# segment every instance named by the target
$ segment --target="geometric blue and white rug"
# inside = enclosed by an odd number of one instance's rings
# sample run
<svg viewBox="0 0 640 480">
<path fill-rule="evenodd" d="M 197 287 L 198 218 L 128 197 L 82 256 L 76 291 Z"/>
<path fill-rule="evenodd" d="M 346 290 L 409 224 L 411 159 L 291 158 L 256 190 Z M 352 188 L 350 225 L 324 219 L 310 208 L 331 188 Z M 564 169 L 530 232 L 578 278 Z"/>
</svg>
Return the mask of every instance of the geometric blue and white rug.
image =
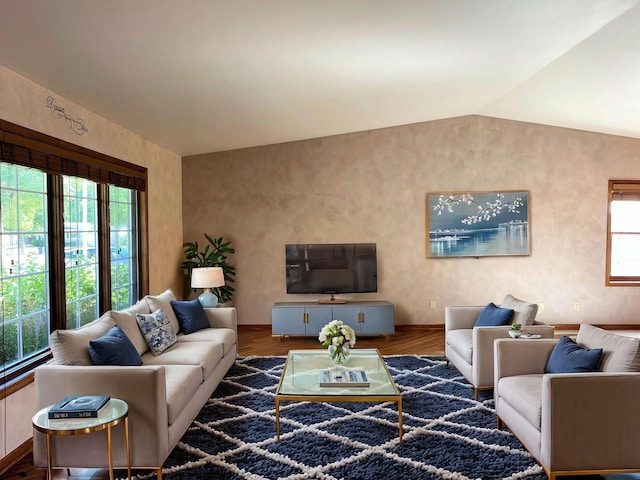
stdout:
<svg viewBox="0 0 640 480">
<path fill-rule="evenodd" d="M 396 403 L 331 403 L 281 402 L 281 441 L 277 444 L 275 436 L 275 394 L 285 357 L 251 357 L 238 359 L 165 463 L 162 474 L 165 480 L 190 479 L 285 479 L 289 480 L 384 479 L 522 479 L 539 480 L 546 479 L 542 469 L 508 429 L 497 430 L 491 392 L 481 392 L 479 400 L 475 402 L 473 390 L 453 366 L 446 366 L 444 357 L 405 355 L 384 358 L 403 396 L 403 444 L 398 439 Z"/>
</svg>

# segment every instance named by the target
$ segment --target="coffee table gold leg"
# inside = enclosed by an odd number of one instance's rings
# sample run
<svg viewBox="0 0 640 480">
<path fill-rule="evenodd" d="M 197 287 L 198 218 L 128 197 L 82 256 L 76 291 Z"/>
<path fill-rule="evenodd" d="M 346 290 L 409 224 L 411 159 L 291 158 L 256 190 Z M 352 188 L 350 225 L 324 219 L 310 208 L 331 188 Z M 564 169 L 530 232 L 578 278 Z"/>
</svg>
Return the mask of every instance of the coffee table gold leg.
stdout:
<svg viewBox="0 0 640 480">
<path fill-rule="evenodd" d="M 398 412 L 399 432 L 399 443 L 402 443 L 403 439 L 403 433 L 402 412 L 402 401 L 401 397 L 398 401 Z"/>
<path fill-rule="evenodd" d="M 280 440 L 280 433 L 279 412 L 279 400 L 277 397 L 275 400 L 275 407 L 276 427 L 276 437 L 278 443 Z"/>
</svg>

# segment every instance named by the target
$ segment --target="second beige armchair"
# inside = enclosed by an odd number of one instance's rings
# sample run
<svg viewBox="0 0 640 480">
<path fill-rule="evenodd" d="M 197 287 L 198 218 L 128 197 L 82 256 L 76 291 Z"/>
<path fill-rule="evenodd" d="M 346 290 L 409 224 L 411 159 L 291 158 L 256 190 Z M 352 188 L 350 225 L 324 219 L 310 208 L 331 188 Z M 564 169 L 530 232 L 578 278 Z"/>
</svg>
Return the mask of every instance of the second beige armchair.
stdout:
<svg viewBox="0 0 640 480">
<path fill-rule="evenodd" d="M 488 390 L 493 388 L 494 382 L 494 341 L 499 338 L 509 338 L 510 325 L 498 326 L 474 326 L 485 306 L 451 306 L 445 308 L 445 353 L 446 357 L 474 387 L 475 396 L 477 400 L 479 390 Z M 535 321 L 538 305 L 517 299 L 510 294 L 506 296 L 499 307 L 515 310 L 512 323 L 520 323 L 523 327 L 523 332 L 538 335 L 543 338 L 554 338 L 554 330 L 552 326 Z"/>
</svg>

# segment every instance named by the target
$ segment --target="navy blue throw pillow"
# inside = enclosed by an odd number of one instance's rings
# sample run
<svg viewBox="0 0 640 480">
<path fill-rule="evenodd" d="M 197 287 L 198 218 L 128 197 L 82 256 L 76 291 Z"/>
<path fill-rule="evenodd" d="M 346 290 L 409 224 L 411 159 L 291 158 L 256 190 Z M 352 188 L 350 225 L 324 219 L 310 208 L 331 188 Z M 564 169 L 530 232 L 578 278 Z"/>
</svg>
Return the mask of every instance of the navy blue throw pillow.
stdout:
<svg viewBox="0 0 640 480">
<path fill-rule="evenodd" d="M 198 299 L 196 299 L 189 301 L 178 301 L 172 300 L 171 305 L 175 313 L 181 329 L 185 335 L 203 329 L 210 327 L 209 321 L 202 305 Z"/>
<path fill-rule="evenodd" d="M 105 335 L 89 342 L 89 352 L 92 362 L 96 365 L 140 366 L 143 362 L 135 347 L 120 327 L 116 325 L 109 330 Z"/>
<path fill-rule="evenodd" d="M 513 317 L 514 313 L 514 309 L 509 309 L 497 307 L 494 303 L 489 303 L 483 310 L 476 321 L 475 326 L 496 326 L 509 325 Z"/>
<path fill-rule="evenodd" d="M 580 346 L 574 340 L 567 336 L 563 336 L 558 342 L 551 353 L 545 368 L 545 373 L 574 373 L 598 371 L 603 349 L 599 348 L 595 349 L 588 349 Z"/>
</svg>

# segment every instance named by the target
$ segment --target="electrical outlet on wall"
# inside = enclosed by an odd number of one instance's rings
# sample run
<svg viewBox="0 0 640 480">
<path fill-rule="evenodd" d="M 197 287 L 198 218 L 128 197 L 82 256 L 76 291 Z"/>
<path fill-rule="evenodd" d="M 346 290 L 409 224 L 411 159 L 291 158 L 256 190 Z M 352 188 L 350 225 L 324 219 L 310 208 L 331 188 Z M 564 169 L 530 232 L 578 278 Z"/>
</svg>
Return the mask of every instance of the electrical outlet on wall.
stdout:
<svg viewBox="0 0 640 480">
<path fill-rule="evenodd" d="M 573 305 L 573 310 L 576 311 L 580 311 L 580 303 L 578 302 L 574 302 Z"/>
<path fill-rule="evenodd" d="M 429 304 L 430 309 L 436 309 L 436 300 L 431 300 Z"/>
<path fill-rule="evenodd" d="M 538 312 L 544 312 L 545 306 L 546 305 L 542 302 L 540 303 L 538 303 Z"/>
</svg>

